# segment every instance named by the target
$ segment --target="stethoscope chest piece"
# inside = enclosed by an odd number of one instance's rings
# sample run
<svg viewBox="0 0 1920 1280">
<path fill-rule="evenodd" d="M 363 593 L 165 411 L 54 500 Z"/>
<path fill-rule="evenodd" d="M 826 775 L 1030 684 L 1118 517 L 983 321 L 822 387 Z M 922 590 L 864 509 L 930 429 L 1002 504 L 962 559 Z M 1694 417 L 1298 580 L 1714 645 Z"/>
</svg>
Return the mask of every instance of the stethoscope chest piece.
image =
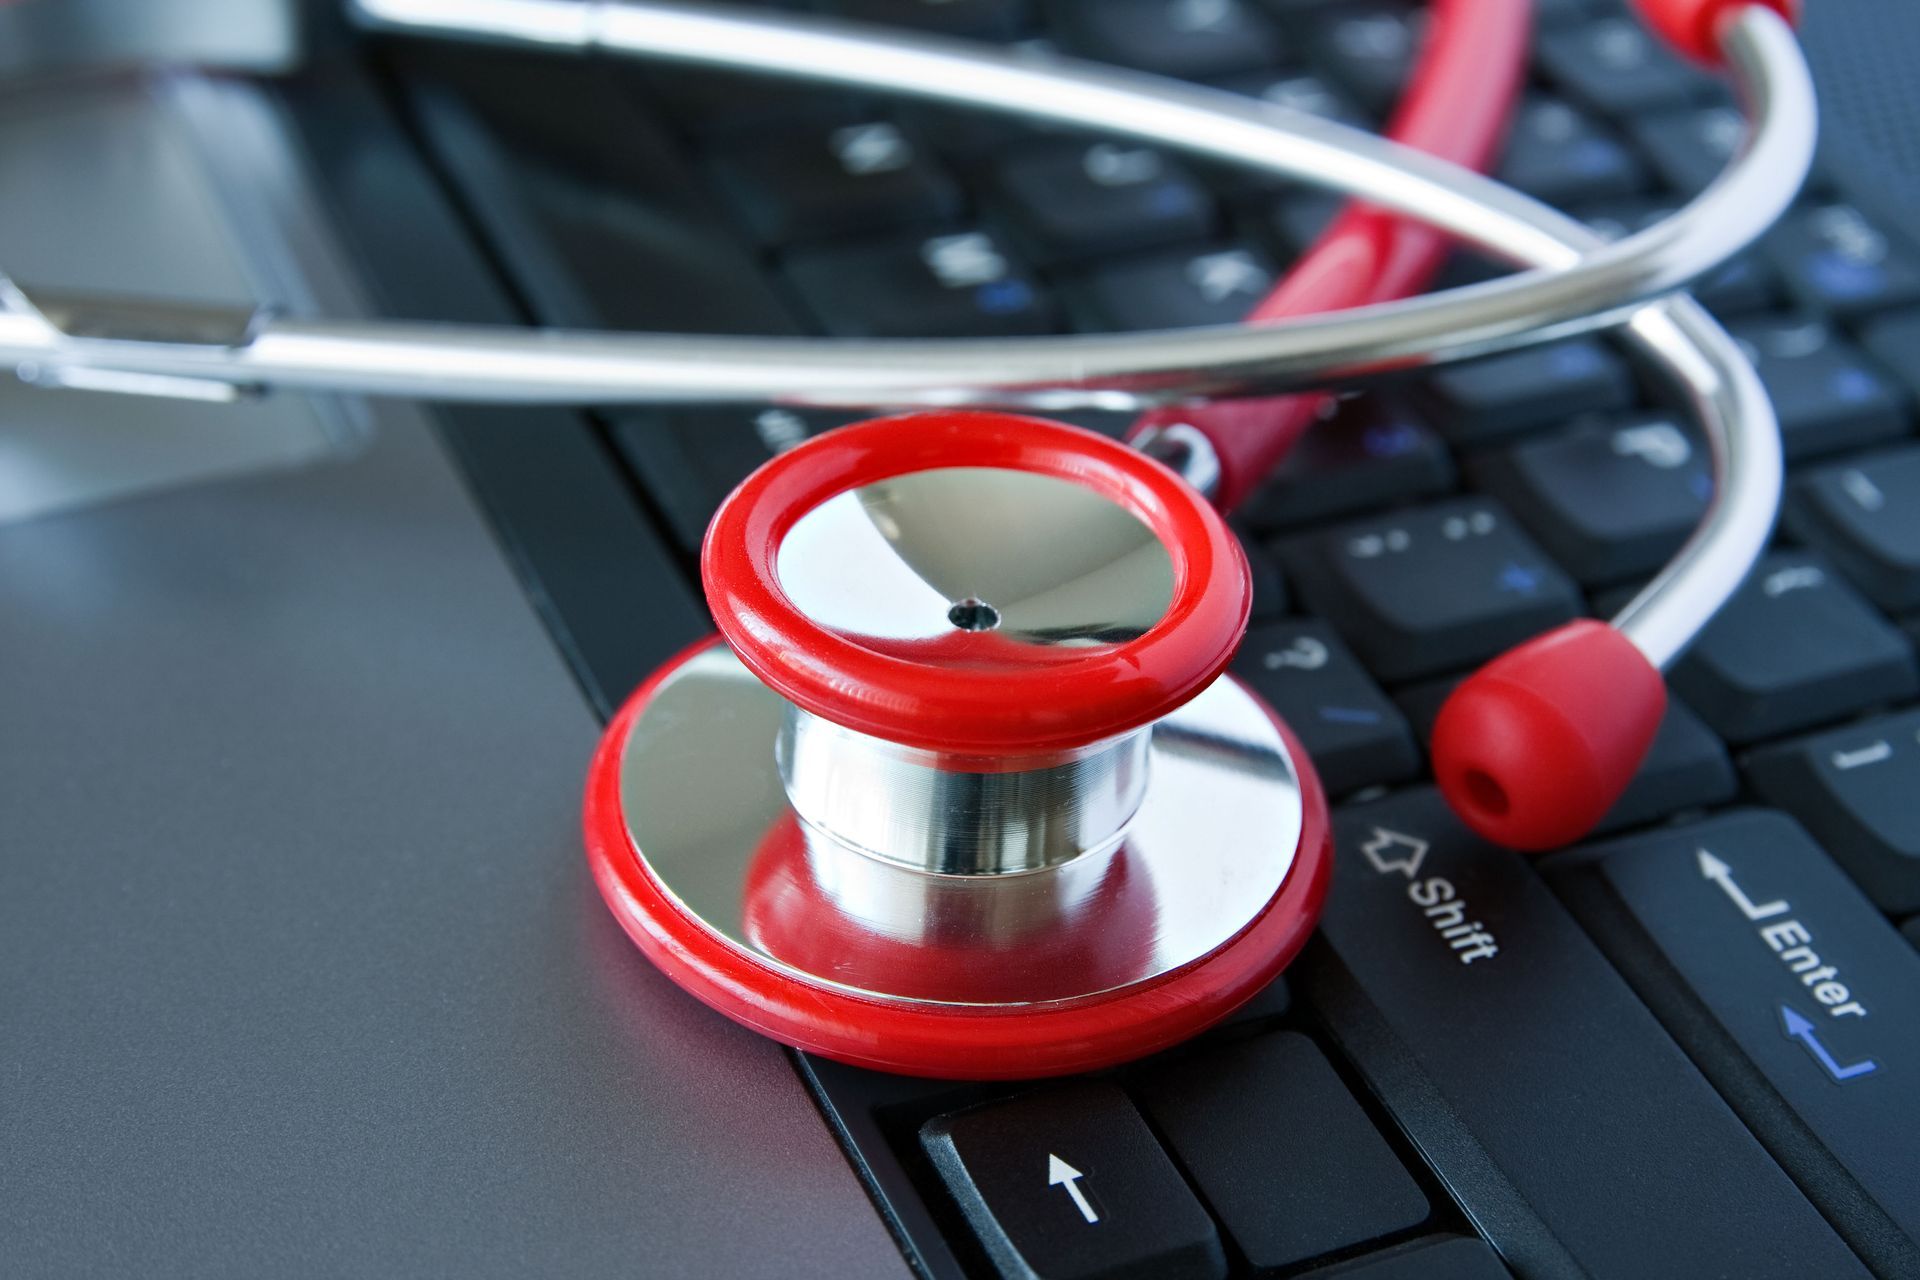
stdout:
<svg viewBox="0 0 1920 1280">
<path fill-rule="evenodd" d="M 1218 517 L 1174 475 L 1137 453 L 1091 433 L 1032 419 L 973 412 L 920 414 L 842 428 L 782 455 L 747 479 L 716 515 L 703 554 L 703 579 L 721 633 L 658 670 L 610 724 L 589 778 L 586 824 L 590 860 L 602 893 L 635 942 L 673 980 L 732 1018 L 786 1043 L 865 1067 L 957 1078 L 1026 1077 L 1095 1069 L 1167 1047 L 1219 1020 L 1271 980 L 1311 934 L 1331 861 L 1324 799 L 1299 746 L 1274 714 L 1223 670 L 1243 632 L 1250 598 L 1246 564 Z"/>
</svg>

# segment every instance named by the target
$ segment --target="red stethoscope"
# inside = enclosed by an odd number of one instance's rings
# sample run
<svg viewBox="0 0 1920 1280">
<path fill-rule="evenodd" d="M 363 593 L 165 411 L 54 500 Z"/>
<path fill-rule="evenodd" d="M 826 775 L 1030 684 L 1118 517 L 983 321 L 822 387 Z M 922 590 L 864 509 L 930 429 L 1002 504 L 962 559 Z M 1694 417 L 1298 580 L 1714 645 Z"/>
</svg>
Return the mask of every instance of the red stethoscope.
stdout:
<svg viewBox="0 0 1920 1280">
<path fill-rule="evenodd" d="M 475 14 L 454 0 L 352 0 L 359 19 L 381 29 L 722 64 L 1041 114 L 1267 167 L 1370 199 L 1345 211 L 1240 329 L 1003 344 L 808 344 L 648 335 L 562 334 L 314 321 L 48 298 L 0 279 L 0 354 L 37 381 L 158 394 L 255 383 L 472 399 L 608 401 L 723 398 L 919 407 L 809 439 L 760 468 L 725 501 L 708 529 L 700 569 L 719 635 L 671 659 L 609 724 L 588 777 L 584 826 L 595 881 L 626 931 L 663 973 L 727 1016 L 785 1043 L 865 1067 L 958 1079 L 1035 1077 L 1109 1066 L 1174 1044 L 1222 1018 L 1275 978 L 1311 935 L 1333 871 L 1327 802 L 1299 740 L 1227 670 L 1252 604 L 1248 564 L 1220 514 L 1252 491 L 1319 411 L 1319 394 L 1243 397 L 1513 345 L 1609 321 L 1670 375 L 1713 447 L 1717 496 L 1693 542 L 1611 623 L 1575 621 L 1498 657 L 1460 685 L 1439 716 L 1430 747 L 1440 789 L 1465 824 L 1499 845 L 1539 851 L 1581 838 L 1636 772 L 1665 711 L 1662 671 L 1736 587 L 1765 543 L 1781 485 L 1777 430 L 1751 365 L 1696 305 L 1656 299 L 1752 240 L 1789 201 L 1811 158 L 1813 103 L 1782 0 L 1639 0 L 1646 21 L 1692 58 L 1731 65 L 1755 124 L 1746 150 L 1708 190 L 1668 221 L 1610 247 L 1555 213 L 1470 173 L 1494 155 L 1525 69 L 1528 0 L 1434 0 L 1426 44 L 1384 142 L 1296 116 L 1275 123 L 1207 91 L 801 19 L 632 0 L 520 0 Z M 1413 301 L 1452 234 L 1537 270 Z M 969 406 L 1149 405 L 1128 446 L 1047 420 Z"/>
<path fill-rule="evenodd" d="M 1009 415 L 955 411 L 869 421 L 810 440 L 752 474 L 715 515 L 703 549 L 702 576 L 720 634 L 660 669 L 611 723 L 591 772 L 585 821 L 594 875 L 622 924 L 658 967 L 725 1015 L 788 1044 L 884 1071 L 961 1077 L 1030 1077 L 1098 1068 L 1168 1047 L 1215 1022 L 1274 979 L 1311 934 L 1330 880 L 1333 856 L 1326 799 L 1296 738 L 1224 669 L 1245 632 L 1252 597 L 1247 564 L 1214 505 L 1141 452 L 1066 426 Z M 1582 620 L 1520 646 L 1475 673 L 1447 703 L 1433 734 L 1434 771 L 1452 808 L 1483 836 L 1520 849 L 1552 848 L 1580 836 L 1617 800 L 1650 744 L 1666 705 L 1661 673 L 1612 627 Z M 1525 62 L 1525 0 L 1445 0 L 1391 136 L 1464 166 L 1493 156 Z M 1447 245 L 1441 234 L 1375 210 L 1350 208 L 1250 318 L 1255 322 L 1401 297 L 1421 287 Z M 1149 412 L 1136 432 L 1200 425 L 1215 453 L 1219 508 L 1243 498 L 1316 415 L 1315 398 Z M 676 830 L 705 770 L 739 783 L 742 815 L 718 840 Z M 1689 54 L 1708 56 L 1720 4 L 1649 4 L 1648 17 Z M 718 861 L 727 871 L 716 894 L 697 883 Z"/>
</svg>

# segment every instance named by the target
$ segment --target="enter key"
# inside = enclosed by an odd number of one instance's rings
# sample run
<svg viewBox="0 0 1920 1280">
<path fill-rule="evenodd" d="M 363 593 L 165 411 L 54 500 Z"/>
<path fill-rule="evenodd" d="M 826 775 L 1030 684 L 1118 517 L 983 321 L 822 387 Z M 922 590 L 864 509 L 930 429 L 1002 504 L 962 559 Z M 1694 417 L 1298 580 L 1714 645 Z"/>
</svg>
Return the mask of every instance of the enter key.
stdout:
<svg viewBox="0 0 1920 1280">
<path fill-rule="evenodd" d="M 1613 842 L 1558 858 L 1548 869 L 1553 883 L 1670 1031 L 1848 1243 L 1882 1276 L 1920 1276 L 1920 1088 L 1920 956 L 1796 822 L 1773 811 L 1745 811 Z"/>
</svg>

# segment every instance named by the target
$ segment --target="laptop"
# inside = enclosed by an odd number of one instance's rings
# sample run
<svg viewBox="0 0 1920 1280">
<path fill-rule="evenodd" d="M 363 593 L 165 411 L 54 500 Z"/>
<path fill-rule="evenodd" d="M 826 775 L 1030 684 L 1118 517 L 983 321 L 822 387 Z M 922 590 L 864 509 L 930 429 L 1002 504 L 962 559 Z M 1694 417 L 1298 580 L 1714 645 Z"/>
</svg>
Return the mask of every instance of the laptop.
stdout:
<svg viewBox="0 0 1920 1280">
<path fill-rule="evenodd" d="M 1336 883 L 1317 938 L 1279 981 L 1213 1031 L 1153 1059 L 1083 1078 L 993 1084 L 886 1077 L 784 1049 L 711 1013 L 644 962 L 594 892 L 577 830 L 583 771 L 603 720 L 659 663 L 710 631 L 694 565 L 701 529 L 730 486 L 777 451 L 860 415 L 719 405 L 586 411 L 289 395 L 194 404 L 9 384 L 0 390 L 0 1250 L 6 1275 L 1305 1276 L 1372 1279 L 1920 1276 L 1920 666 L 1920 101 L 1910 88 L 1920 12 L 1879 0 L 1824 0 L 1805 29 L 1826 112 L 1817 176 L 1776 231 L 1696 287 L 1752 355 L 1781 415 L 1790 485 L 1776 548 L 1672 675 L 1673 705 L 1643 772 L 1590 842 L 1536 861 L 1489 848 L 1451 820 L 1426 774 L 1425 739 L 1443 696 L 1471 666 L 1532 632 L 1612 608 L 1675 549 L 1710 495 L 1701 442 L 1663 390 L 1604 335 L 1578 338 L 1346 393 L 1235 521 L 1258 579 L 1254 624 L 1235 666 L 1304 739 L 1335 802 Z M 844 93 L 703 73 L 362 37 L 323 4 L 292 24 L 211 24 L 221 41 L 92 45 L 71 26 L 0 85 L 0 263 L 27 283 L 271 305 L 296 313 L 644 330 L 843 336 L 1037 335 L 1223 322 L 1239 316 L 1332 215 L 1328 199 L 1121 142 Z M 1072 52 L 1379 126 L 1419 44 L 1419 8 L 1376 0 L 819 0 L 782 6 Z M 1616 0 L 1540 0 L 1530 82 L 1497 173 L 1611 233 L 1641 225 L 1703 185 L 1740 136 L 1725 86 L 1658 48 Z M 1354 549 L 1391 541 L 1419 563 L 1392 571 Z M 1461 254 L 1448 284 L 1497 269 Z"/>
</svg>

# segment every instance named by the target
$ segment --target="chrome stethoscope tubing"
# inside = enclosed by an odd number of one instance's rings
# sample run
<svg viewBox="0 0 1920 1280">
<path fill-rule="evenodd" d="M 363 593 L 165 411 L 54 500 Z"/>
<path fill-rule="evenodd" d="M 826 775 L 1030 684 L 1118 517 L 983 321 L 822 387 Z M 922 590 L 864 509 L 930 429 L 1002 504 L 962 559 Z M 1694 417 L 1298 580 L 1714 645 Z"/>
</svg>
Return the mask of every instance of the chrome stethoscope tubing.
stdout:
<svg viewBox="0 0 1920 1280">
<path fill-rule="evenodd" d="M 376 28 L 524 46 L 672 60 L 806 78 L 993 109 L 1157 143 L 1332 190 L 1431 224 L 1532 271 L 1417 299 L 1265 324 L 1130 335 L 958 341 L 840 341 L 568 332 L 443 325 L 305 320 L 255 313 L 0 290 L 0 357 L 45 383 L 192 394 L 195 385 L 278 386 L 452 400 L 579 403 L 766 400 L 790 404 L 1133 408 L 1179 400 L 1293 390 L 1493 351 L 1624 321 L 1628 339 L 1690 399 L 1713 454 L 1715 502 L 1686 549 L 1615 621 L 1655 666 L 1668 665 L 1737 585 L 1763 547 L 1778 504 L 1781 467 L 1775 417 L 1753 370 L 1721 328 L 1690 299 L 1635 306 L 1678 288 L 1752 242 L 1786 209 L 1811 163 L 1816 119 L 1811 81 L 1790 28 L 1774 13 L 1752 6 L 1724 26 L 1722 46 L 1751 123 L 1743 149 L 1714 182 L 1675 215 L 1613 244 L 1513 189 L 1362 131 L 1231 95 L 1127 72 L 797 17 L 625 0 L 354 0 L 359 18 Z"/>
<path fill-rule="evenodd" d="M 671 60 L 807 78 L 997 110 L 1166 145 L 1351 196 L 1441 228 L 1489 254 L 1537 270 L 1423 298 L 1265 324 L 1122 335 L 929 342 L 750 338 L 572 332 L 226 315 L 36 294 L 42 317 L 0 312 L 0 358 L 61 370 L 87 369 L 440 399 L 604 404 L 725 399 L 855 407 L 917 405 L 1129 409 L 1178 400 L 1296 390 L 1495 350 L 1618 322 L 1632 306 L 1681 287 L 1759 236 L 1789 204 L 1812 158 L 1813 90 L 1791 29 L 1773 13 L 1750 8 L 1728 26 L 1724 48 L 1752 124 L 1745 147 L 1718 179 L 1673 217 L 1610 245 L 1515 190 L 1363 131 L 1222 92 L 1108 68 L 791 16 L 627 0 L 355 0 L 357 13 L 374 28 L 531 47 Z"/>
</svg>

